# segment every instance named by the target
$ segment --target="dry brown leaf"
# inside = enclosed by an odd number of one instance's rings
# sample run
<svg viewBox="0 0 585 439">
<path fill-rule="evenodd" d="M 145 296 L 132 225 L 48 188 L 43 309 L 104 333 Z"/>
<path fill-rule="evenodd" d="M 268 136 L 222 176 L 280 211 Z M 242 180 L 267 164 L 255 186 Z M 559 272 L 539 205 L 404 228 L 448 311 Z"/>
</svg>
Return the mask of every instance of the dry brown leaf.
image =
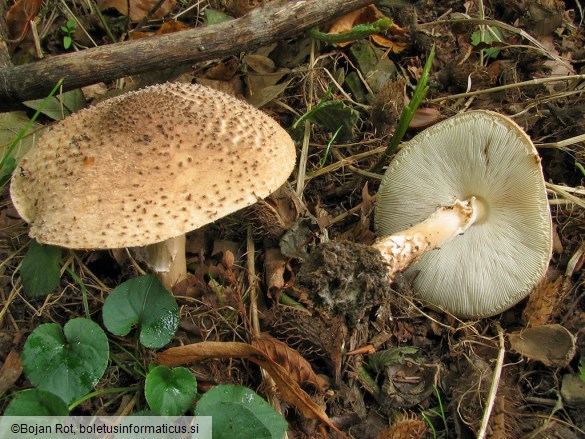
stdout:
<svg viewBox="0 0 585 439">
<path fill-rule="evenodd" d="M 136 21 L 144 18 L 151 9 L 157 4 L 157 0 L 97 0 L 98 7 L 103 11 L 112 7 L 122 14 L 130 17 L 131 20 Z M 159 19 L 168 14 L 175 7 L 175 0 L 165 0 L 162 4 L 152 15 L 151 18 L 155 19 Z"/>
<path fill-rule="evenodd" d="M 252 342 L 252 346 L 256 347 L 289 372 L 290 376 L 301 386 L 309 384 L 321 392 L 325 392 L 329 386 L 328 382 L 324 379 L 315 374 L 309 362 L 301 356 L 299 352 L 280 341 L 267 334 L 261 334 Z"/>
<path fill-rule="evenodd" d="M 207 79 L 221 81 L 229 81 L 235 76 L 237 72 L 240 67 L 240 62 L 235 58 L 233 57 L 226 60 L 219 61 L 210 67 L 205 73 L 203 77 Z"/>
<path fill-rule="evenodd" d="M 18 0 L 8 11 L 6 14 L 6 23 L 8 38 L 18 42 L 25 38 L 29 30 L 29 22 L 35 17 L 38 12 L 42 2 L 42 0 Z"/>
<path fill-rule="evenodd" d="M 244 56 L 243 60 L 246 65 L 251 68 L 254 72 L 262 74 L 267 74 L 275 72 L 276 68 L 274 61 L 268 57 L 264 55 L 255 54 L 252 54 Z"/>
<path fill-rule="evenodd" d="M 158 357 L 159 363 L 168 366 L 176 366 L 198 361 L 214 358 L 245 358 L 255 363 L 267 371 L 276 384 L 283 399 L 290 405 L 295 407 L 305 418 L 319 420 L 336 432 L 343 438 L 348 439 L 346 435 L 342 432 L 332 423 L 323 409 L 318 405 L 301 389 L 297 383 L 290 379 L 288 372 L 281 366 L 268 357 L 265 353 L 255 347 L 248 344 L 237 342 L 203 342 L 168 349 L 160 353 Z"/>
<path fill-rule="evenodd" d="M 346 238 L 353 241 L 367 244 L 371 244 L 375 239 L 375 235 L 372 231 L 371 224 L 374 205 L 374 197 L 369 195 L 369 189 L 367 181 L 362 188 L 362 201 L 360 209 L 360 220 L 355 225 L 355 226 L 348 230 L 348 234 L 343 236 Z"/>
<path fill-rule="evenodd" d="M 575 344 L 575 338 L 567 329 L 560 325 L 555 324 L 533 327 L 511 333 L 508 336 L 512 350 L 532 360 L 537 360 L 550 367 L 566 367 L 569 363 L 575 354 L 576 349 Z"/>
<path fill-rule="evenodd" d="M 380 46 L 385 48 L 390 49 L 391 52 L 395 53 L 399 53 L 403 51 L 408 45 L 405 41 L 394 41 L 380 35 L 375 34 L 370 36 L 373 41 Z"/>
<path fill-rule="evenodd" d="M 432 108 L 418 108 L 415 112 L 413 117 L 409 125 L 410 128 L 421 129 L 426 128 L 434 124 L 440 119 L 441 115 L 440 111 L 436 109 Z"/>
<path fill-rule="evenodd" d="M 368 6 L 351 12 L 337 19 L 332 25 L 329 30 L 328 34 L 338 34 L 348 32 L 357 25 L 364 24 L 369 24 L 381 19 L 391 19 L 385 15 L 373 4 Z M 391 49 L 394 53 L 398 53 L 407 47 L 407 43 L 393 41 L 380 35 L 371 35 L 372 40 L 381 46 Z M 404 35 L 407 31 L 395 24 L 387 31 L 394 35 Z M 353 42 L 347 42 L 345 43 L 339 43 L 338 46 L 345 47 Z"/>
<path fill-rule="evenodd" d="M 328 33 L 333 34 L 338 34 L 350 31 L 356 24 L 363 23 L 365 22 L 359 20 L 370 10 L 370 6 L 364 8 L 356 10 L 342 16 L 335 21 L 330 28 Z"/>
<path fill-rule="evenodd" d="M 0 370 L 0 397 L 6 393 L 12 386 L 20 376 L 22 372 L 22 368 L 20 355 L 15 351 L 11 350 L 7 356 Z"/>
<path fill-rule="evenodd" d="M 268 289 L 271 294 L 279 291 L 294 283 L 294 273 L 289 263 L 289 258 L 282 254 L 279 248 L 267 248 L 265 252 L 264 265 L 264 274 Z"/>
<path fill-rule="evenodd" d="M 557 56 L 557 60 L 549 59 L 544 62 L 544 66 L 548 68 L 547 76 L 551 77 L 560 76 L 567 76 L 575 74 L 570 64 L 562 60 L 562 58 L 566 58 L 569 54 L 560 54 L 557 49 L 554 43 L 554 39 L 552 35 L 543 36 L 539 41 L 542 45 L 549 53 Z M 550 83 L 546 83 L 545 86 L 551 93 L 556 93 L 560 91 L 565 91 L 568 85 L 563 82 L 556 83 L 555 81 Z"/>
<path fill-rule="evenodd" d="M 294 193 L 293 193 L 285 186 L 282 187 L 265 199 L 258 202 L 240 212 L 241 216 L 254 225 L 254 233 L 257 235 L 267 235 L 276 240 L 280 240 L 286 231 L 290 229 L 294 222 L 299 219 L 300 215 L 304 208 Z"/>
<path fill-rule="evenodd" d="M 152 36 L 166 34 L 170 33 L 177 32 L 188 29 L 188 26 L 182 22 L 177 20 L 170 20 L 163 23 L 157 31 L 153 32 L 142 32 L 138 31 L 130 33 L 130 39 L 132 40 L 139 39 Z"/>
</svg>

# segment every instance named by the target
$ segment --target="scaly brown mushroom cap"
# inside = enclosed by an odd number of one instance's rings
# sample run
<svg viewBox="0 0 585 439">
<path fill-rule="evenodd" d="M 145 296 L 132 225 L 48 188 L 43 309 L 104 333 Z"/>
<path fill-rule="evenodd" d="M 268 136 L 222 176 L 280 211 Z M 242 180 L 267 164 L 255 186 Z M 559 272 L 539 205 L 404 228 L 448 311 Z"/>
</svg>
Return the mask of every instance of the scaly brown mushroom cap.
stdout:
<svg viewBox="0 0 585 439">
<path fill-rule="evenodd" d="M 56 124 L 19 163 L 12 177 L 11 194 L 13 202 L 20 215 L 30 224 L 30 235 L 42 243 L 81 249 L 100 249 L 142 246 L 162 241 L 188 232 L 254 203 L 270 194 L 285 182 L 294 167 L 296 150 L 290 136 L 271 118 L 239 99 L 203 86 L 179 83 L 167 83 L 124 94 L 77 113 Z"/>
</svg>

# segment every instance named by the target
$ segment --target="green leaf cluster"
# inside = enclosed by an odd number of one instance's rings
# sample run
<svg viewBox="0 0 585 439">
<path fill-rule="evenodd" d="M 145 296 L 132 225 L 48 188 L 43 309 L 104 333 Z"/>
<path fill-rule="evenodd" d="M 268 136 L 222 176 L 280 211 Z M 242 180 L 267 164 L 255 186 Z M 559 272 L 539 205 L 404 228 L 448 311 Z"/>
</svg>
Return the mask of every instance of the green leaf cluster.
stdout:
<svg viewBox="0 0 585 439">
<path fill-rule="evenodd" d="M 471 44 L 474 46 L 489 46 L 483 50 L 485 55 L 489 57 L 496 58 L 501 50 L 497 47 L 488 47 L 490 46 L 504 41 L 504 38 L 500 30 L 497 27 L 488 26 L 483 30 L 479 29 L 472 33 L 471 38 Z"/>
<path fill-rule="evenodd" d="M 65 34 L 63 38 L 63 45 L 64 49 L 68 49 L 72 46 L 73 42 L 73 36 L 76 30 L 76 22 L 72 19 L 68 19 L 66 24 L 60 27 L 60 30 Z"/>
</svg>

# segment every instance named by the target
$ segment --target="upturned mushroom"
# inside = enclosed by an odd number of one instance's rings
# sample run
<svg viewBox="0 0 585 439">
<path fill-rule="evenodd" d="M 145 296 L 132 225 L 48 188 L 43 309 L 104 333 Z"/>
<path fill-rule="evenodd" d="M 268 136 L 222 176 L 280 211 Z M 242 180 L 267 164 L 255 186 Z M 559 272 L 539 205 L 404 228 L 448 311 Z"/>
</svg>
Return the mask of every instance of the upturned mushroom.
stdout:
<svg viewBox="0 0 585 439">
<path fill-rule="evenodd" d="M 236 98 L 204 86 L 181 83 L 168 83 L 149 87 L 113 98 L 81 111 L 54 125 L 21 160 L 12 176 L 11 195 L 13 203 L 22 218 L 30 224 L 29 234 L 39 242 L 75 249 L 108 249 L 145 246 L 149 264 L 169 289 L 186 275 L 185 234 L 256 202 L 272 193 L 287 180 L 295 165 L 295 146 L 286 131 L 267 115 Z"/>
<path fill-rule="evenodd" d="M 490 111 L 472 111 L 454 116 L 427 129 L 410 140 L 389 165 L 379 189 L 375 213 L 376 230 L 379 236 L 374 245 L 389 263 L 389 277 L 402 270 L 411 282 L 415 294 L 423 301 L 443 308 L 461 317 L 488 317 L 504 311 L 527 296 L 546 271 L 552 251 L 552 224 L 540 159 L 530 139 L 520 127 L 507 117 Z"/>
</svg>

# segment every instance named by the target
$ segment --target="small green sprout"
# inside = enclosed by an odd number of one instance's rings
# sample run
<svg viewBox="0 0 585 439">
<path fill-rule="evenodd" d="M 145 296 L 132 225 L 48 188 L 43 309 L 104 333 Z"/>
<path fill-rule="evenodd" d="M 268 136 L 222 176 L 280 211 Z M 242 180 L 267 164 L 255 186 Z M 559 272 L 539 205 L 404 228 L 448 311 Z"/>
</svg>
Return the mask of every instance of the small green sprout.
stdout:
<svg viewBox="0 0 585 439">
<path fill-rule="evenodd" d="M 488 26 L 483 30 L 476 30 L 471 36 L 471 44 L 474 46 L 482 45 L 489 46 L 483 49 L 483 54 L 488 57 L 495 58 L 499 55 L 500 50 L 497 46 L 489 47 L 496 44 L 504 42 L 504 37 L 501 32 L 497 27 Z"/>
<path fill-rule="evenodd" d="M 63 38 L 63 43 L 64 49 L 68 49 L 72 46 L 73 42 L 73 36 L 76 31 L 76 22 L 72 19 L 68 19 L 66 24 L 60 27 L 61 31 L 65 34 Z"/>
</svg>

